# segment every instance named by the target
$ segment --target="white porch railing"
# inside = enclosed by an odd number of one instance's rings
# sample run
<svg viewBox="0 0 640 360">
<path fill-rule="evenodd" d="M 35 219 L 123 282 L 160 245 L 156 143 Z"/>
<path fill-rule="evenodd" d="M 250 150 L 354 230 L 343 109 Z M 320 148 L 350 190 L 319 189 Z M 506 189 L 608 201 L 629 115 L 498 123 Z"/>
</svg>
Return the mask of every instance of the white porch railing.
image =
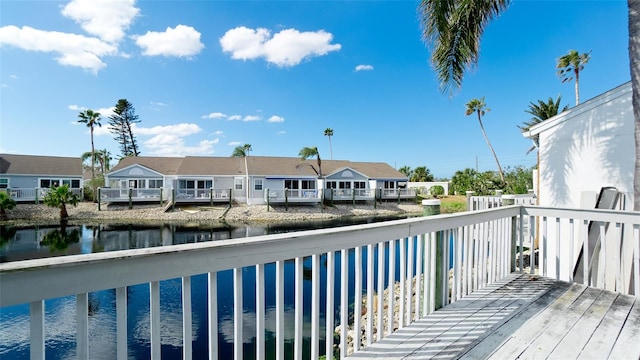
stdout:
<svg viewBox="0 0 640 360">
<path fill-rule="evenodd" d="M 468 210 L 482 210 L 499 207 L 503 205 L 503 200 L 502 195 L 496 195 L 494 196 L 470 196 L 468 204 Z M 511 195 L 515 197 L 515 205 L 536 205 L 536 199 L 533 195 L 529 194 L 524 194 L 522 195 Z"/>
<path fill-rule="evenodd" d="M 382 199 L 394 199 L 401 198 L 399 199 L 415 198 L 416 196 L 416 189 L 412 188 L 408 188 L 410 189 L 381 189 L 381 195 Z"/>
<path fill-rule="evenodd" d="M 51 188 L 11 188 L 9 189 L 2 189 L 7 192 L 12 199 L 19 202 L 36 201 L 42 201 L 46 194 Z M 73 188 L 70 189 L 72 193 L 78 195 L 82 200 L 82 189 Z"/>
<path fill-rule="evenodd" d="M 612 211 L 574 210 L 516 206 L 488 210 L 401 220 L 380 223 L 231 240 L 33 260 L 0 264 L 0 306 L 30 303 L 31 355 L 33 359 L 43 359 L 46 341 L 44 299 L 75 295 L 77 307 L 77 354 L 79 358 L 89 358 L 88 311 L 88 292 L 115 288 L 117 320 L 116 353 L 118 359 L 127 359 L 127 286 L 149 283 L 151 359 L 160 359 L 160 281 L 178 278 L 182 279 L 182 324 L 183 358 L 192 359 L 191 276 L 207 273 L 208 329 L 219 329 L 217 272 L 233 270 L 234 287 L 227 295 L 233 297 L 234 359 L 243 358 L 243 301 L 243 268 L 256 267 L 256 359 L 265 359 L 265 292 L 274 292 L 276 299 L 275 353 L 269 355 L 284 359 L 284 292 L 295 293 L 295 359 L 301 359 L 303 350 L 302 319 L 311 318 L 310 358 L 316 359 L 323 353 L 332 354 L 335 324 L 345 324 L 354 329 L 353 350 L 380 340 L 397 329 L 392 320 L 396 316 L 398 328 L 402 328 L 431 312 L 437 307 L 452 302 L 503 277 L 512 271 L 526 267 L 523 254 L 515 252 L 526 236 L 535 236 L 532 228 L 527 235 L 518 225 L 523 217 L 538 217 L 541 224 L 542 245 L 537 263 L 531 255 L 533 272 L 562 279 L 562 269 L 573 270 L 576 258 L 562 252 L 561 244 L 572 244 L 586 252 L 585 259 L 602 260 L 596 274 L 585 271 L 587 282 L 595 284 L 600 272 L 605 279 L 613 277 L 616 291 L 640 294 L 640 214 Z M 591 223 L 602 229 L 600 258 L 589 256 L 595 251 L 581 244 Z M 311 260 L 311 310 L 303 310 L 303 260 Z M 285 261 L 295 259 L 295 280 L 293 289 L 285 289 L 284 272 Z M 218 335 L 216 331 L 208 331 L 208 358 L 218 359 Z M 378 296 L 393 284 L 401 294 L 397 312 L 394 295 L 380 302 Z M 340 300 L 335 304 L 332 296 L 326 296 L 326 317 L 321 317 L 320 301 L 321 294 L 340 293 Z M 265 264 L 275 265 L 275 283 L 265 282 Z M 340 336 L 340 358 L 347 356 L 348 348 L 346 336 Z M 326 348 L 321 349 L 320 322 L 325 325 Z M 326 266 L 326 281 L 321 289 L 320 268 Z M 612 237 L 620 240 L 613 251 L 606 242 Z M 355 266 L 350 270 L 345 261 L 352 253 Z M 348 302 L 349 293 L 356 295 L 351 309 Z M 370 316 L 362 320 L 363 305 Z M 554 233 L 559 245 L 551 245 Z M 610 254 L 624 254 L 616 260 Z M 338 320 L 332 315 L 339 308 Z M 585 269 L 593 269 L 591 261 Z M 350 314 L 355 321 L 349 323 Z"/>
</svg>

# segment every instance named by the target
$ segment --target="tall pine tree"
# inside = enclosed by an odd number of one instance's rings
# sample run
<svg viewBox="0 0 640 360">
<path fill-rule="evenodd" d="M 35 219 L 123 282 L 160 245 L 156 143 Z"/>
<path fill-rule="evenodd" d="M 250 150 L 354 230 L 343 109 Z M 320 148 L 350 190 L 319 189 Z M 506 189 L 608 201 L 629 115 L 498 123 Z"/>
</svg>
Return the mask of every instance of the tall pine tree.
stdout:
<svg viewBox="0 0 640 360">
<path fill-rule="evenodd" d="M 135 109 L 129 101 L 125 99 L 119 99 L 112 114 L 109 118 L 109 130 L 115 135 L 114 138 L 119 144 L 122 157 L 133 156 L 139 156 L 140 154 L 135 136 L 134 137 L 132 125 L 140 122 L 138 115 L 135 113 Z"/>
</svg>

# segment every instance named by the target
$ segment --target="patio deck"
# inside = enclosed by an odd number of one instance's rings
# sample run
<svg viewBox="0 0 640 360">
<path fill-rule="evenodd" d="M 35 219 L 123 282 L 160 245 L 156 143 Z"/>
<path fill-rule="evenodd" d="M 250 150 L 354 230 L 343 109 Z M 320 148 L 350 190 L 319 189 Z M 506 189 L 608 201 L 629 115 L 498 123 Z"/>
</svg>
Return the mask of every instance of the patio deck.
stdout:
<svg viewBox="0 0 640 360">
<path fill-rule="evenodd" d="M 388 360 L 397 359 L 516 359 L 549 358 L 564 359 L 575 358 L 598 359 L 640 359 L 640 298 L 608 291 L 532 275 L 513 273 L 498 281 L 430 314 L 406 327 L 350 356 L 356 359 L 384 358 Z"/>
</svg>

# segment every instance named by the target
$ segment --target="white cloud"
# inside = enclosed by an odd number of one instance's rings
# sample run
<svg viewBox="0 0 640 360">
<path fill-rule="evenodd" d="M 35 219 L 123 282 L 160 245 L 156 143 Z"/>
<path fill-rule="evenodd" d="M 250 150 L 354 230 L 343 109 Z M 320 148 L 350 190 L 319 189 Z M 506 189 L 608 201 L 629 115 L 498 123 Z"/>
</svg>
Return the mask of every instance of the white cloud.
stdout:
<svg viewBox="0 0 640 360">
<path fill-rule="evenodd" d="M 280 116 L 274 115 L 268 119 L 268 122 L 273 123 L 281 123 L 285 121 L 285 118 Z"/>
<path fill-rule="evenodd" d="M 145 135 L 163 135 L 163 134 L 175 136 L 186 136 L 198 133 L 203 130 L 196 124 L 181 123 L 181 124 L 170 125 L 166 126 L 155 126 L 150 128 L 146 128 L 137 126 L 137 124 L 133 124 L 133 130 L 134 134 Z"/>
<path fill-rule="evenodd" d="M 356 66 L 355 69 L 356 72 L 361 71 L 369 71 L 374 70 L 374 67 L 371 65 L 361 64 Z"/>
<path fill-rule="evenodd" d="M 186 146 L 182 137 L 169 134 L 160 134 L 148 140 L 143 143 L 148 150 L 149 155 L 162 156 L 176 156 L 199 155 L 214 154 L 214 147 L 219 141 L 219 139 L 211 140 L 202 140 L 195 146 Z"/>
<path fill-rule="evenodd" d="M 286 134 L 286 131 L 281 131 L 277 132 L 277 135 L 282 135 Z"/>
<path fill-rule="evenodd" d="M 219 112 L 214 112 L 207 115 L 204 115 L 200 118 L 205 119 L 212 119 L 227 118 L 227 115 L 223 113 Z"/>
<path fill-rule="evenodd" d="M 183 25 L 179 25 L 174 28 L 167 27 L 166 32 L 155 32 L 149 31 L 143 35 L 136 35 L 132 37 L 135 41 L 137 45 L 143 49 L 143 54 L 149 56 L 160 56 L 190 57 L 199 53 L 205 47 L 200 40 L 201 33 L 197 31 L 192 27 Z"/>
<path fill-rule="evenodd" d="M 74 111 L 84 111 L 86 108 L 73 104 L 68 106 L 68 109 Z"/>
<path fill-rule="evenodd" d="M 118 51 L 116 46 L 96 38 L 74 34 L 51 31 L 44 31 L 25 26 L 21 28 L 11 25 L 0 28 L 0 45 L 11 45 L 29 51 L 51 52 L 57 54 L 56 60 L 59 64 L 67 66 L 74 66 L 89 70 L 96 73 L 107 65 L 103 62 L 100 57 L 111 55 L 116 55 Z"/>
<path fill-rule="evenodd" d="M 232 141 L 234 142 L 229 142 L 228 145 L 230 146 L 234 146 L 232 147 L 238 146 L 244 144 L 243 142 L 237 141 Z"/>
<path fill-rule="evenodd" d="M 218 136 L 223 136 L 224 132 L 220 130 L 216 130 L 218 131 L 214 131 L 213 134 L 213 135 Z"/>
<path fill-rule="evenodd" d="M 82 26 L 82 28 L 90 34 L 97 36 L 101 39 L 108 42 L 113 43 L 120 41 L 125 35 L 125 30 L 129 28 L 135 18 L 141 10 L 135 7 L 135 0 L 71 0 L 62 10 L 62 15 L 74 20 Z"/>
<path fill-rule="evenodd" d="M 233 59 L 249 60 L 263 58 L 268 62 L 281 67 L 297 65 L 306 58 L 325 55 L 332 51 L 341 50 L 341 44 L 331 44 L 334 35 L 323 30 L 312 32 L 301 32 L 295 29 L 284 29 L 271 37 L 270 31 L 264 28 L 252 29 L 244 27 L 237 27 L 226 32 L 220 41 L 223 51 L 230 53 Z"/>
<path fill-rule="evenodd" d="M 229 120 L 233 121 L 234 120 L 242 120 L 242 116 L 240 115 L 231 115 L 233 116 L 229 116 L 228 119 Z"/>
<path fill-rule="evenodd" d="M 258 121 L 262 119 L 260 116 L 254 115 L 246 115 L 248 116 L 244 116 L 243 121 L 247 122 L 252 121 Z"/>
<path fill-rule="evenodd" d="M 189 146 L 185 145 L 185 137 L 199 133 L 203 130 L 196 124 L 182 123 L 180 124 L 161 126 L 156 126 L 148 128 L 140 127 L 134 124 L 133 134 L 137 136 L 152 136 L 151 138 L 142 142 L 146 149 L 146 154 L 158 156 L 173 156 L 202 155 L 214 153 L 214 146 L 219 142 L 218 138 L 211 140 L 201 140 L 196 146 Z"/>
</svg>

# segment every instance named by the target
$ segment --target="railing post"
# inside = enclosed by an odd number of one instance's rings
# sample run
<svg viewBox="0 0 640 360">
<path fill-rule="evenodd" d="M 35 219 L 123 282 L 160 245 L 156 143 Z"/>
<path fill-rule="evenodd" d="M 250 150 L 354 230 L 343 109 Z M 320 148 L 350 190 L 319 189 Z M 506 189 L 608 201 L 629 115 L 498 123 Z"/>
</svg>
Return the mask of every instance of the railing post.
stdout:
<svg viewBox="0 0 640 360">
<path fill-rule="evenodd" d="M 516 196 L 511 194 L 507 194 L 505 195 L 501 195 L 502 202 L 502 206 L 507 206 L 514 205 Z"/>
<path fill-rule="evenodd" d="M 266 190 L 266 196 L 267 212 L 271 211 L 269 210 L 270 206 L 270 193 L 268 187 Z"/>
<path fill-rule="evenodd" d="M 210 190 L 210 206 L 213 206 L 213 198 L 214 190 L 212 186 L 209 190 Z"/>
<path fill-rule="evenodd" d="M 98 211 L 101 211 L 101 187 L 98 187 L 97 189 L 98 197 L 97 195 L 98 205 Z"/>
<path fill-rule="evenodd" d="M 471 197 L 473 196 L 474 192 L 475 191 L 466 191 L 465 194 L 466 195 L 467 211 L 470 211 L 475 210 L 472 206 Z"/>
<path fill-rule="evenodd" d="M 39 202 L 38 196 L 39 192 L 39 188 L 35 188 L 35 204 L 37 205 Z"/>
<path fill-rule="evenodd" d="M 133 189 L 131 188 L 129 188 L 129 208 L 131 211 L 132 207 L 132 197 Z"/>
<path fill-rule="evenodd" d="M 375 189 L 374 192 L 374 209 L 378 208 L 377 207 L 378 195 L 378 190 L 382 190 L 380 189 Z"/>
<path fill-rule="evenodd" d="M 516 269 L 516 253 L 517 255 L 516 249 L 518 237 L 518 229 L 517 224 L 518 226 L 517 216 L 513 216 L 511 219 L 511 243 L 510 266 L 510 271 L 515 273 Z"/>
<path fill-rule="evenodd" d="M 228 204 L 230 208 L 232 205 L 232 195 L 233 193 L 231 188 L 229 188 L 229 194 L 228 199 L 229 197 L 229 202 Z"/>
<path fill-rule="evenodd" d="M 444 255 L 444 239 L 443 231 L 436 232 L 435 261 L 435 281 L 434 304 L 434 310 L 442 308 L 445 303 L 444 281 L 448 281 L 448 269 L 446 269 L 447 260 Z M 423 211 L 423 216 L 440 215 L 440 209 L 441 201 L 437 199 L 427 199 L 422 201 Z"/>
<path fill-rule="evenodd" d="M 160 193 L 160 204 L 162 207 L 163 201 L 163 189 L 162 187 L 159 189 Z"/>
<path fill-rule="evenodd" d="M 172 212 L 175 208 L 176 196 L 175 188 L 172 188 L 172 205 L 171 203 Z"/>
<path fill-rule="evenodd" d="M 285 201 L 285 210 L 288 211 L 288 193 L 289 189 L 287 188 L 284 189 Z"/>
<path fill-rule="evenodd" d="M 352 204 L 354 208 L 355 206 L 356 193 L 355 189 L 351 189 L 352 191 Z"/>
</svg>

